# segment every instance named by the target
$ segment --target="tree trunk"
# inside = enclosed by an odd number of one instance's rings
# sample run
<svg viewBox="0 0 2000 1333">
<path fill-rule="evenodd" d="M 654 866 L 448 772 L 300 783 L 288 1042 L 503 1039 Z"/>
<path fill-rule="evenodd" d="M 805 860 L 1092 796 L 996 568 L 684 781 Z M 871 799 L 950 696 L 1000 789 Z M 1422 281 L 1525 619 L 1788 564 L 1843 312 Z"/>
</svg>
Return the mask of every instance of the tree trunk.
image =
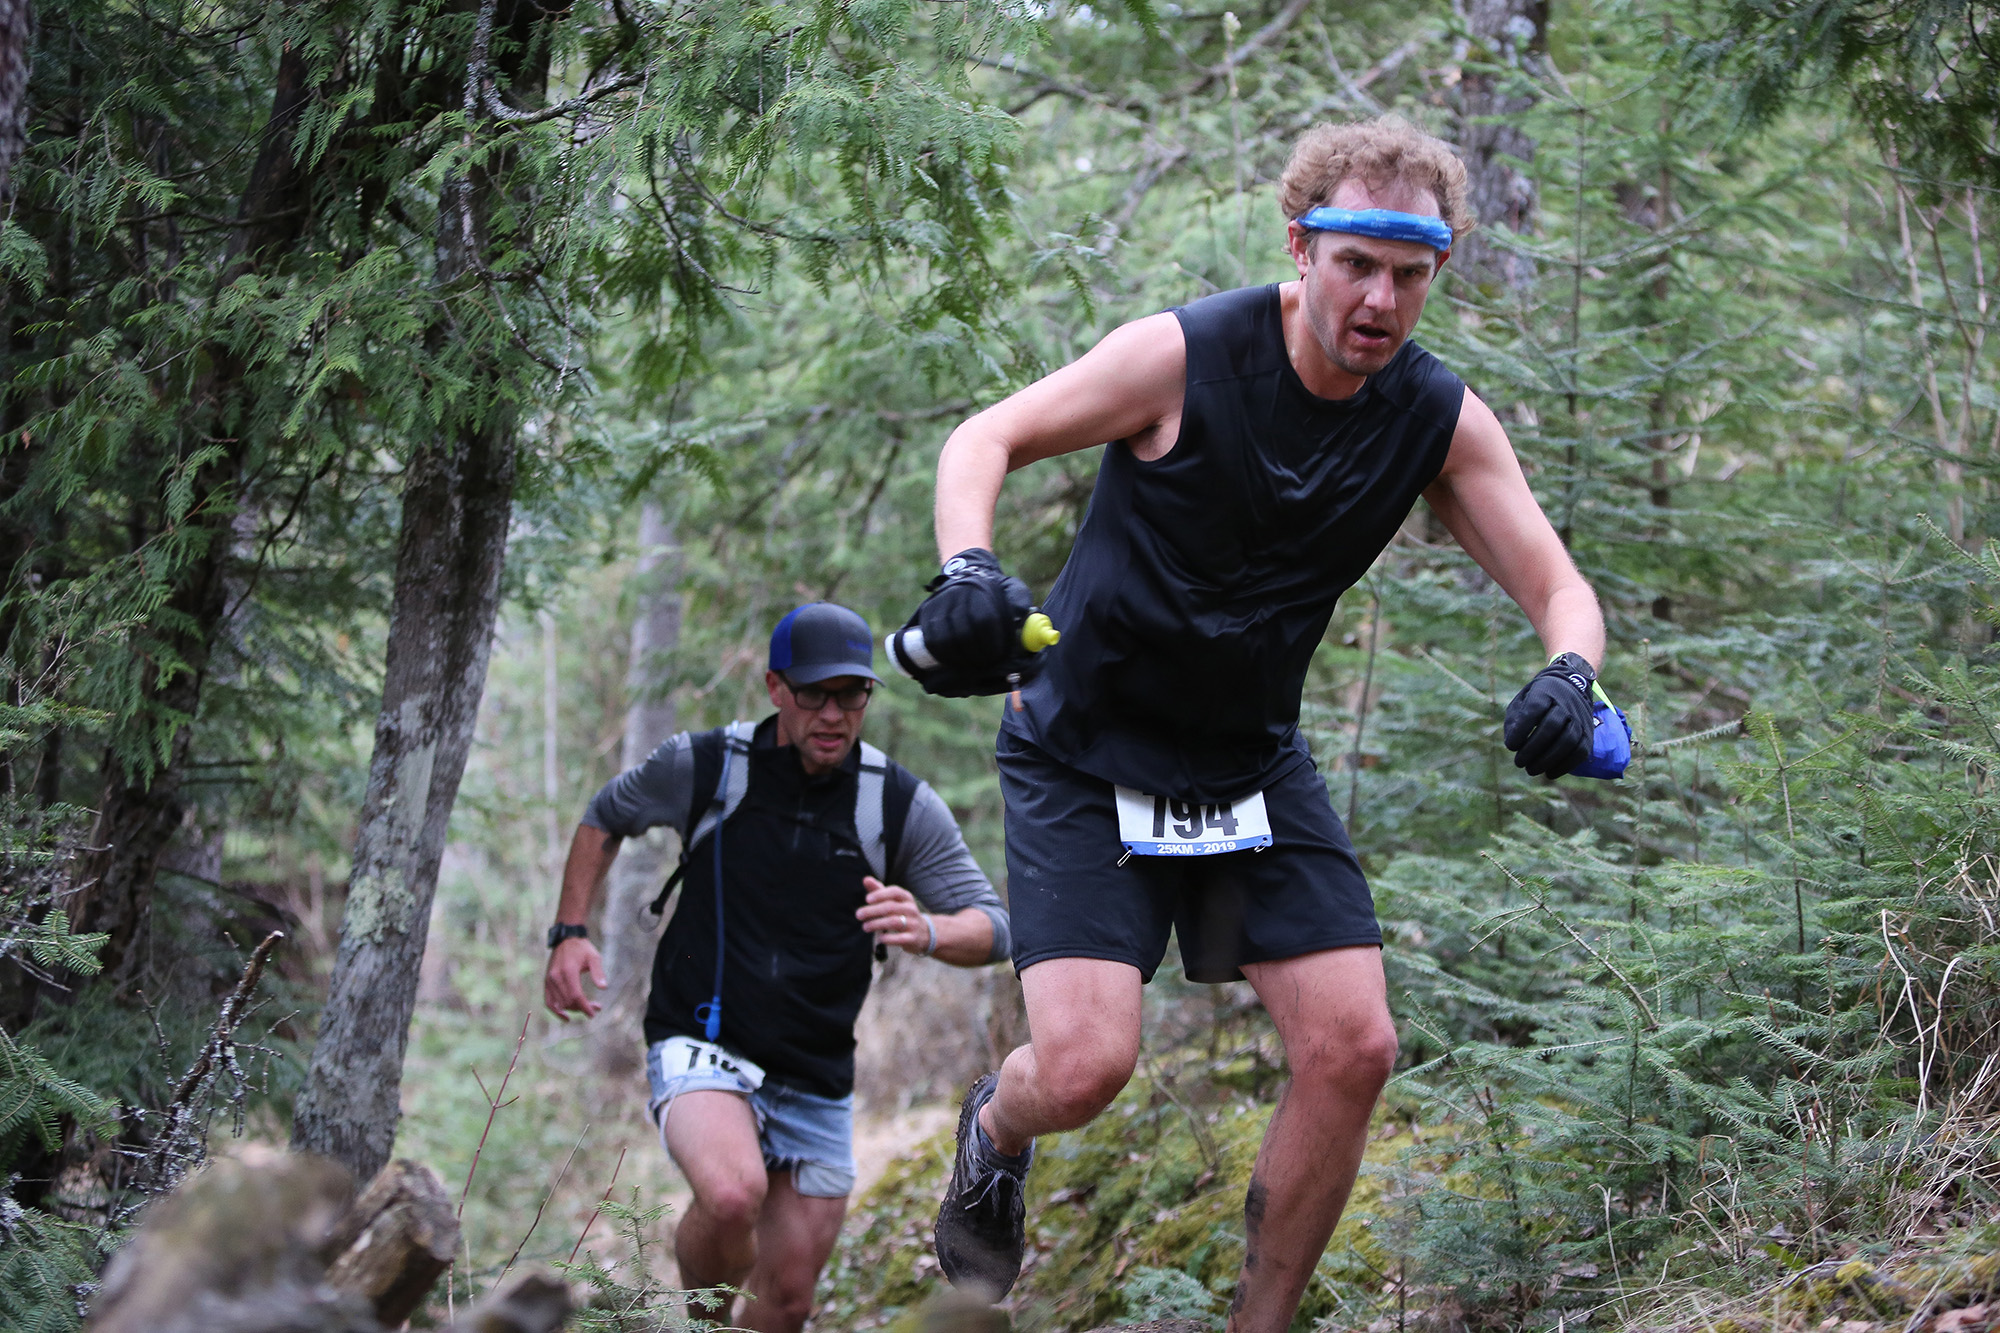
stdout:
<svg viewBox="0 0 2000 1333">
<path fill-rule="evenodd" d="M 341 1161 L 361 1179 L 372 1178 L 389 1159 L 399 1120 L 401 1074 L 449 818 L 469 752 L 489 661 L 518 462 L 518 423 L 504 396 L 474 384 L 460 409 L 466 416 L 418 445 L 406 473 L 383 693 L 336 961 L 304 1092 L 297 1103 L 291 1145 Z M 441 192 L 435 282 L 442 295 L 483 273 L 498 165 L 446 180 Z M 547 77 L 548 43 L 530 40 L 541 9 L 524 3 L 506 6 L 501 26 L 509 32 L 512 67 L 496 61 L 515 95 L 539 93 Z M 428 353 L 440 353 L 457 326 L 440 322 L 430 330 Z"/>
<path fill-rule="evenodd" d="M 34 14 L 31 0 L 0 0 L 0 205 L 10 201 L 14 193 L 13 170 L 25 147 L 28 77 L 34 29 Z"/>
<path fill-rule="evenodd" d="M 1651 451 L 1649 499 L 1654 508 L 1670 508 L 1673 502 L 1670 457 L 1675 448 L 1673 386 L 1670 378 L 1663 375 L 1649 403 L 1650 447 Z M 1664 233 L 1673 225 L 1674 199 L 1674 173 L 1665 147 L 1672 142 L 1672 102 L 1662 112 L 1661 135 L 1662 152 L 1653 220 L 1654 233 Z M 1668 268 L 1663 262 L 1652 286 L 1652 296 L 1663 322 L 1671 292 Z M 1674 618 L 1672 596 L 1664 591 L 1655 596 L 1650 609 L 1656 619 L 1671 622 Z M 1668 535 L 1666 523 L 1653 524 L 1649 536 L 1660 541 Z M 1671 43 L 1672 35 L 1670 20 L 1666 36 Z"/>
<path fill-rule="evenodd" d="M 365 1298 L 377 1320 L 392 1327 L 405 1324 L 429 1294 L 437 1278 L 449 1268 L 461 1238 L 461 1228 L 441 1180 L 432 1171 L 411 1160 L 392 1161 L 360 1195 L 320 1248 L 331 1257 L 325 1281 L 333 1288 Z"/>
<path fill-rule="evenodd" d="M 108 937 L 100 955 L 105 978 L 122 990 L 134 980 L 145 955 L 141 945 L 162 855 L 184 821 L 182 786 L 194 730 L 189 722 L 176 727 L 163 763 L 152 773 L 129 768 L 117 745 L 107 749 L 103 762 L 104 786 L 87 856 L 79 860 L 77 880 L 80 890 L 72 908 L 79 931 L 104 931 Z M 213 644 L 225 621 L 231 508 L 241 473 L 242 447 L 233 443 L 226 454 L 199 472 L 196 492 L 209 497 L 210 512 L 193 518 L 206 532 L 206 546 L 179 571 L 161 637 L 183 666 L 164 680 L 150 668 L 143 687 L 147 703 L 135 725 L 156 727 L 161 713 L 191 719 L 198 714 Z"/>
<path fill-rule="evenodd" d="M 674 848 L 658 835 L 626 844 L 613 868 L 599 931 L 609 985 L 602 1010 L 591 1025 L 594 1062 L 607 1076 L 628 1076 L 639 1070 L 641 1050 L 640 1022 L 661 921 L 645 911 L 666 877 Z M 672 697 L 659 688 L 665 659 L 677 647 L 683 605 L 675 585 L 681 567 L 675 530 L 658 501 L 646 501 L 640 515 L 638 562 L 634 580 L 639 595 L 631 637 L 628 695 L 620 767 L 634 767 L 677 730 L 676 710 Z"/>
<path fill-rule="evenodd" d="M 453 437 L 429 439 L 418 449 L 406 475 L 385 680 L 338 952 L 305 1091 L 298 1105 L 291 1144 L 341 1161 L 360 1178 L 370 1178 L 388 1161 L 398 1122 L 402 1064 L 448 821 L 466 762 L 488 664 L 516 474 L 516 435 L 512 420 L 468 427 Z"/>
<path fill-rule="evenodd" d="M 1467 166 L 1470 201 L 1483 232 L 1497 227 L 1517 233 L 1527 232 L 1534 224 L 1536 191 L 1524 168 L 1533 158 L 1537 143 L 1508 120 L 1534 105 L 1526 80 L 1544 49 L 1548 10 L 1547 0 L 1467 0 L 1465 16 L 1471 37 L 1480 48 L 1470 57 L 1499 69 L 1466 71 L 1460 85 L 1462 119 L 1459 142 Z M 1453 266 L 1475 283 L 1498 283 L 1517 290 L 1526 288 L 1536 277 L 1530 259 L 1502 249 L 1476 231 L 1459 243 Z"/>
<path fill-rule="evenodd" d="M 543 663 L 543 730 L 541 752 L 544 807 L 544 872 L 552 876 L 560 876 L 563 860 L 559 805 L 560 797 L 560 675 L 556 625 L 553 612 L 545 607 L 538 615 Z"/>
</svg>

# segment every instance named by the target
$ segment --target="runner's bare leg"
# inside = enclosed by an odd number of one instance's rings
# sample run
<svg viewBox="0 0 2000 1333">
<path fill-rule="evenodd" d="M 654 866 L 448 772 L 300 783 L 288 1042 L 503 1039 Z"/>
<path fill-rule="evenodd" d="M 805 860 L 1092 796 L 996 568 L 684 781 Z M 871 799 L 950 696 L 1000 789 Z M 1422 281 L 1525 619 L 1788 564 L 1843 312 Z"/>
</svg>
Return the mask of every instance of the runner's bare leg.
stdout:
<svg viewBox="0 0 2000 1333">
<path fill-rule="evenodd" d="M 768 1190 L 757 1226 L 756 1261 L 743 1286 L 745 1297 L 739 1326 L 754 1333 L 799 1333 L 811 1314 L 817 1281 L 838 1237 L 848 1201 L 847 1197 L 829 1198 L 799 1194 L 788 1169 L 768 1173 Z"/>
<path fill-rule="evenodd" d="M 683 1093 L 670 1103 L 664 1135 L 670 1154 L 690 1184 L 694 1198 L 675 1231 L 675 1248 L 682 1287 L 692 1290 L 724 1285 L 741 1286 L 757 1257 L 757 1225 L 769 1186 L 753 1111 L 747 1098 L 734 1093 L 709 1090 Z M 706 1313 L 691 1307 L 688 1313 L 727 1324 L 731 1310 L 726 1306 Z"/>
<path fill-rule="evenodd" d="M 1129 964 L 1096 959 L 1064 958 L 1035 963 L 1020 973 L 1030 1032 L 1029 1044 L 1016 1049 L 1004 1061 L 997 1090 L 982 1112 L 979 1122 L 996 1149 L 1010 1155 L 1020 1153 L 1038 1135 L 1077 1128 L 1091 1121 L 1128 1083 L 1138 1056 L 1142 1008 L 1140 972 Z"/>
<path fill-rule="evenodd" d="M 1243 969 L 1276 1024 L 1292 1074 L 1267 1129 L 1245 1197 L 1246 1254 L 1228 1324 L 1228 1333 L 1284 1333 L 1344 1208 L 1362 1160 L 1371 1112 L 1397 1058 L 1397 1038 L 1388 1008 L 1379 948 L 1373 946 L 1322 951 L 1283 961 L 1245 965 Z"/>
</svg>

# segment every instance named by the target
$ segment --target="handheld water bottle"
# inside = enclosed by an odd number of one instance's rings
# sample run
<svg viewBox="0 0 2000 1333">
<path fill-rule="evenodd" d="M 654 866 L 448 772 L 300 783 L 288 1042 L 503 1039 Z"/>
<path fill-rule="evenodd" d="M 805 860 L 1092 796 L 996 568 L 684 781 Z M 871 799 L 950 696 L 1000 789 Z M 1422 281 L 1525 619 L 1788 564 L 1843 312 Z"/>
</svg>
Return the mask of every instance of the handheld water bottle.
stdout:
<svg viewBox="0 0 2000 1333">
<path fill-rule="evenodd" d="M 918 679 L 919 673 L 935 670 L 941 665 L 926 649 L 921 629 L 913 624 L 891 632 L 884 639 L 885 652 L 892 666 L 905 678 Z M 1022 648 L 1031 653 L 1038 653 L 1060 641 L 1060 633 L 1046 614 L 1037 611 L 1028 615 L 1023 622 L 1019 638 Z"/>
<path fill-rule="evenodd" d="M 1632 733 L 1626 715 L 1612 703 L 1599 684 L 1594 682 L 1592 688 L 1593 716 L 1592 750 L 1589 757 L 1572 771 L 1573 776 L 1613 780 L 1622 777 L 1632 759 Z"/>
</svg>

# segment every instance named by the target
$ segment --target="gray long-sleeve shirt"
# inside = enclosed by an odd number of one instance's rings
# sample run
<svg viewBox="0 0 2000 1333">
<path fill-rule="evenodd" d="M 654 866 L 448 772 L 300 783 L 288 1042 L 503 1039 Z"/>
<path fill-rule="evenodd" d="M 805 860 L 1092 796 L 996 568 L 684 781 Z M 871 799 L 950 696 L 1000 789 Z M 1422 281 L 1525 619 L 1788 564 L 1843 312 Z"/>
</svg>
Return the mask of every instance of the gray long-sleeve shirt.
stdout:
<svg viewBox="0 0 2000 1333">
<path fill-rule="evenodd" d="M 946 914 L 976 907 L 991 919 L 994 941 L 987 961 L 1004 960 L 1011 952 L 1009 917 L 992 885 L 973 858 L 947 805 L 926 782 L 919 781 L 888 869 L 889 881 L 907 889 L 927 912 Z M 683 732 L 665 741 L 642 763 L 619 774 L 600 789 L 588 804 L 581 823 L 621 838 L 638 837 L 653 827 L 671 827 L 685 840 L 690 816 L 696 810 L 695 761 L 691 733 Z M 713 793 L 702 793 L 701 807 Z"/>
</svg>

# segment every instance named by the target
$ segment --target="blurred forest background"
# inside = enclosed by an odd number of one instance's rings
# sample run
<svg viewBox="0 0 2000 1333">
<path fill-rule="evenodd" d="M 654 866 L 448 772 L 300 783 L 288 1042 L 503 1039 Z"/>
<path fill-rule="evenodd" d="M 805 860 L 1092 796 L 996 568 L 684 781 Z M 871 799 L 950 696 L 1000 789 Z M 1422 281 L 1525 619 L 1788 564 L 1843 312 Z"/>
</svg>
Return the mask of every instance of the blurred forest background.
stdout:
<svg viewBox="0 0 2000 1333">
<path fill-rule="evenodd" d="M 825 597 L 900 624 L 935 565 L 928 516 L 936 451 L 955 422 L 1139 316 L 1225 288 L 1289 277 L 1273 186 L 1295 135 L 1316 120 L 1400 113 L 1461 147 L 1483 226 L 1454 256 L 1417 334 L 1496 409 L 1612 624 L 1605 684 L 1632 716 L 1640 758 L 1620 784 L 1525 779 L 1499 746 L 1499 713 L 1540 655 L 1521 617 L 1421 508 L 1334 620 L 1308 685 L 1303 725 L 1374 880 L 1405 1054 L 1357 1197 L 1300 1315 L 1300 1328 L 1887 1327 L 1974 1331 L 2000 1246 L 2000 661 L 2000 387 L 1991 364 L 2000 81 L 1987 0 L 1444 0 L 1201 4 L 871 0 L 378 0 L 0 0 L 0 663 L 0 1158 L 0 1322 L 66 1330 L 139 1204 L 238 1134 L 320 1148 L 368 1172 L 395 1146 L 465 1189 L 467 1238 L 453 1290 L 481 1291 L 513 1253 L 584 1263 L 600 1327 L 634 1327 L 673 1279 L 659 1248 L 678 1183 L 643 1125 L 634 989 L 591 1026 L 555 1024 L 539 1003 L 559 855 L 589 793 L 672 731 L 761 715 L 765 636 L 791 605 Z M 1177 981 L 1157 982 L 1141 1077 L 1100 1125 L 1044 1147 L 1017 1326 L 1087 1329 L 1116 1317 L 1221 1316 L 1241 1253 L 1240 1194 L 1283 1064 L 1252 996 Z M 815 1328 L 875 1327 L 939 1284 L 926 1249 L 950 1097 L 1020 1034 L 1012 981 L 897 962 L 885 970 L 862 1030 L 866 1155 L 888 1173 L 853 1212 Z M 868 735 L 941 791 L 1003 886 L 992 701 L 942 701 L 894 680 L 871 707 Z M 1003 498 L 998 554 L 1045 592 L 1090 497 L 1094 453 L 1017 474 Z M 600 927 L 619 979 L 644 975 L 649 899 L 675 849 L 628 847 Z M 216 1019 L 254 945 L 281 929 L 250 1014 Z"/>
</svg>

